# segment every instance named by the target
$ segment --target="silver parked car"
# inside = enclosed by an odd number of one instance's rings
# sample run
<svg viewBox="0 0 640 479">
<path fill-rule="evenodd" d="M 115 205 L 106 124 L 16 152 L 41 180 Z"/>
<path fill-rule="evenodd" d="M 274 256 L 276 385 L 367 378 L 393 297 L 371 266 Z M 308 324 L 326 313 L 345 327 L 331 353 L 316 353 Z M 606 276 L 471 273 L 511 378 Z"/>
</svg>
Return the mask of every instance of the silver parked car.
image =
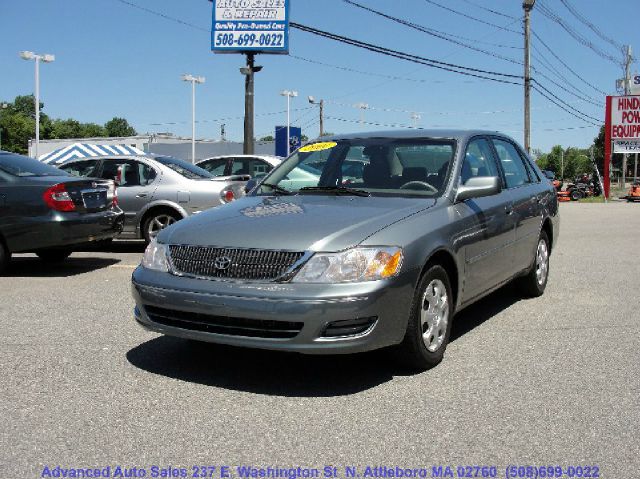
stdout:
<svg viewBox="0 0 640 479">
<path fill-rule="evenodd" d="M 409 365 L 425 370 L 443 359 L 455 313 L 514 279 L 528 296 L 540 296 L 547 285 L 550 254 L 559 235 L 558 204 L 554 188 L 512 138 L 495 132 L 418 130 L 337 136 L 302 147 L 268 175 L 247 197 L 188 219 L 161 232 L 148 247 L 132 278 L 136 320 L 147 329 L 174 336 L 234 345 L 312 353 L 342 353 L 363 351 L 393 345 Z M 305 183 L 286 180 L 292 176 L 308 178 Z"/>
<path fill-rule="evenodd" d="M 243 176 L 243 179 L 262 178 L 282 162 L 283 158 L 277 156 L 265 155 L 224 155 L 210 158 L 197 162 L 197 166 L 201 167 L 217 177 Z"/>
<path fill-rule="evenodd" d="M 188 162 L 167 156 L 145 155 L 143 156 L 113 156 L 93 157 L 65 162 L 59 168 L 75 176 L 94 177 L 115 180 L 118 187 L 119 206 L 125 211 L 125 224 L 122 237 L 142 238 L 149 242 L 164 228 L 188 216 L 228 202 L 243 195 L 245 182 L 232 178 L 216 178 L 210 173 Z"/>
</svg>

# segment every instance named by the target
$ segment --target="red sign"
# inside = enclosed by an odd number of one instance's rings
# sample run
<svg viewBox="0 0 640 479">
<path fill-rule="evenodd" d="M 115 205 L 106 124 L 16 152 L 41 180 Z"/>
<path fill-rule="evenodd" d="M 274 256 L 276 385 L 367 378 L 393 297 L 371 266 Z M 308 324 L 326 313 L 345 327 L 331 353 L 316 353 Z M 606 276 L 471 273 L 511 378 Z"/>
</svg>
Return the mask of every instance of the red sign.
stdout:
<svg viewBox="0 0 640 479">
<path fill-rule="evenodd" d="M 609 199 L 610 185 L 610 168 L 612 148 L 612 140 L 627 140 L 640 139 L 640 96 L 607 96 L 606 101 L 605 124 L 605 149 L 603 174 L 604 178 L 604 196 Z"/>
</svg>

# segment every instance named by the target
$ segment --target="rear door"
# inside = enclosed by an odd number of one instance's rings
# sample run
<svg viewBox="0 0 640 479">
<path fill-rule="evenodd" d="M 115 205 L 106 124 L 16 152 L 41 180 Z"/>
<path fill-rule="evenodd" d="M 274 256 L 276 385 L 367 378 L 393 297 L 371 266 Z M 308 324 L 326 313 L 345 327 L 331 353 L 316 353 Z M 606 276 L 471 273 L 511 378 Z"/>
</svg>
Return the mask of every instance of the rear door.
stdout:
<svg viewBox="0 0 640 479">
<path fill-rule="evenodd" d="M 118 187 L 118 202 L 120 207 L 125 213 L 125 230 L 134 231 L 137 225 L 137 215 L 153 198 L 156 189 L 159 183 L 160 172 L 146 162 L 136 159 L 104 159 L 100 174 L 100 178 L 115 180 Z"/>
<path fill-rule="evenodd" d="M 499 194 L 485 197 L 470 199 L 457 204 L 455 208 L 462 222 L 459 241 L 465 243 L 465 273 L 463 301 L 468 301 L 504 282 L 510 277 L 513 263 L 513 246 L 515 239 L 515 225 L 512 213 L 512 203 L 510 193 L 504 188 Z M 470 179 L 477 177 L 497 176 L 504 182 L 492 148 L 488 138 L 476 137 L 469 141 L 461 168 L 458 184 L 463 185 Z"/>
<path fill-rule="evenodd" d="M 511 274 L 516 274 L 531 265 L 541 228 L 542 218 L 541 194 L 542 190 L 540 180 L 526 165 L 522 154 L 514 143 L 504 138 L 493 137 L 492 141 L 504 172 L 507 187 L 513 201 L 513 212 L 516 228 L 515 232 L 514 261 Z"/>
</svg>

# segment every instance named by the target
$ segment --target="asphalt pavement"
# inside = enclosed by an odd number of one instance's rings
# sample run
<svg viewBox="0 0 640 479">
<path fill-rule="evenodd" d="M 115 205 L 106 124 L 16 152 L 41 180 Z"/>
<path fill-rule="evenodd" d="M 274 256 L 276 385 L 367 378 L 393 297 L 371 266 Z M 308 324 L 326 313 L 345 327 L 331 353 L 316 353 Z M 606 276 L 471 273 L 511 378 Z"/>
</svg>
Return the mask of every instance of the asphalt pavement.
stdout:
<svg viewBox="0 0 640 479">
<path fill-rule="evenodd" d="M 267 466 L 320 468 L 335 465 L 339 477 L 345 477 L 344 466 L 374 466 L 428 468 L 428 478 L 434 465 L 494 465 L 502 478 L 508 465 L 568 466 L 595 466 L 605 479 L 640 476 L 640 327 L 638 323 L 640 254 L 640 205 L 623 203 L 599 204 L 561 204 L 561 235 L 552 253 L 549 283 L 544 297 L 524 300 L 509 285 L 462 312 L 455 321 L 452 341 L 441 365 L 422 374 L 409 374 L 390 361 L 387 351 L 348 356 L 317 357 L 196 344 L 143 331 L 133 320 L 129 278 L 145 247 L 139 242 L 115 242 L 108 250 L 76 252 L 63 266 L 44 265 L 33 255 L 18 255 L 6 276 L 0 279 L 0 478 L 43 478 L 44 467 L 78 468 L 137 467 L 153 478 L 152 467 L 184 469 L 191 478 L 196 466 Z"/>
</svg>

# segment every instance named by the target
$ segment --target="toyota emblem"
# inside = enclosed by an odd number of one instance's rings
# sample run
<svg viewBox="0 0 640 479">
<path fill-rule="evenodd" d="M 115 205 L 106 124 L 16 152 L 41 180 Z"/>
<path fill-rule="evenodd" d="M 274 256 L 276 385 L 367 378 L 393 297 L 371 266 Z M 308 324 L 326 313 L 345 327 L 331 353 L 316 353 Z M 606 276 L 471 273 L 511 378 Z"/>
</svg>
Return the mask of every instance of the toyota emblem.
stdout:
<svg viewBox="0 0 640 479">
<path fill-rule="evenodd" d="M 214 261 L 214 266 L 216 269 L 221 271 L 226 270 L 231 266 L 232 262 L 231 258 L 230 258 L 226 256 L 219 256 L 221 257 L 217 257 Z"/>
</svg>

